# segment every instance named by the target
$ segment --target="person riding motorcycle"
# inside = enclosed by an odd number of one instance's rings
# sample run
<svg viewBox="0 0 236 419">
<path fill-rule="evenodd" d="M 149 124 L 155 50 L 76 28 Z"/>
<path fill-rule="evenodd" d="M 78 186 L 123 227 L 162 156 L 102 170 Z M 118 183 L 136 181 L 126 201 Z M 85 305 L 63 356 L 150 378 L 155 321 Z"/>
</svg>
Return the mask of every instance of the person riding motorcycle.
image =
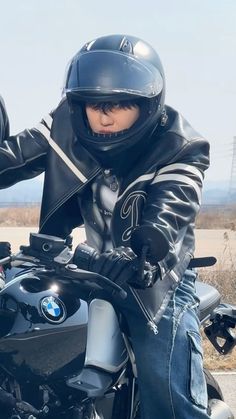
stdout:
<svg viewBox="0 0 236 419">
<path fill-rule="evenodd" d="M 137 365 L 142 417 L 148 419 L 160 417 L 173 418 L 207 418 L 207 394 L 202 364 L 202 352 L 195 289 L 196 274 L 187 268 L 194 251 L 194 221 L 200 207 L 202 185 L 205 171 L 209 164 L 209 144 L 177 111 L 165 104 L 165 75 L 160 59 L 156 51 L 146 42 L 134 36 L 122 35 L 108 35 L 93 40 L 85 44 L 72 59 L 67 70 L 63 97 L 58 107 L 43 119 L 37 127 L 22 132 L 15 136 L 5 136 L 0 148 L 0 187 L 5 188 L 19 181 L 45 173 L 39 232 L 66 238 L 75 227 L 84 224 L 87 238 L 87 244 L 97 250 L 98 254 L 89 268 L 125 286 L 128 294 L 126 301 L 116 303 L 124 315 L 128 325 Z M 145 257 L 144 272 L 140 272 L 140 262 Z"/>
</svg>

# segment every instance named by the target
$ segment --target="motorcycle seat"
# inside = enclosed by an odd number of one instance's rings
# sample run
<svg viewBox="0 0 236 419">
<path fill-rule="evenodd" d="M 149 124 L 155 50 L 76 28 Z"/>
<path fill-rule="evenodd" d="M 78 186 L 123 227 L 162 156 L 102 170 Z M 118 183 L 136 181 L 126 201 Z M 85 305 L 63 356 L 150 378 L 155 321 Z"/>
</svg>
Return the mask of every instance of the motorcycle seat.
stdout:
<svg viewBox="0 0 236 419">
<path fill-rule="evenodd" d="M 196 292 L 198 297 L 200 301 L 199 306 L 199 315 L 200 321 L 206 320 L 209 316 L 214 308 L 215 308 L 220 304 L 221 296 L 217 289 L 210 285 L 202 282 L 200 281 L 196 281 Z"/>
</svg>

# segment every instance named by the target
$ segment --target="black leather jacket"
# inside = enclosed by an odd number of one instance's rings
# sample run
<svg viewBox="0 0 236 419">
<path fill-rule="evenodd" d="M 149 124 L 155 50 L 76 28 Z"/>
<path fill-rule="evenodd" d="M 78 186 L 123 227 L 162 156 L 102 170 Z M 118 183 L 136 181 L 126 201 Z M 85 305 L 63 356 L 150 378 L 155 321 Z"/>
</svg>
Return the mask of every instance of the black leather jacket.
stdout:
<svg viewBox="0 0 236 419">
<path fill-rule="evenodd" d="M 0 95 L 0 139 L 8 138 L 9 134 L 9 122 L 7 112 L 6 114 L 5 104 L 2 97 Z"/>
<path fill-rule="evenodd" d="M 111 231 L 114 247 L 130 245 L 131 232 L 138 225 L 150 225 L 161 232 L 168 241 L 170 252 L 160 263 L 164 281 L 158 281 L 152 289 L 134 292 L 136 298 L 143 307 L 150 325 L 154 328 L 188 265 L 194 251 L 194 221 L 200 205 L 203 174 L 209 164 L 209 143 L 197 133 L 180 114 L 170 107 L 166 107 L 168 118 L 167 124 L 156 131 L 153 135 L 153 140 L 145 155 L 142 155 L 135 166 L 122 181 L 117 202 L 112 216 Z M 102 171 L 99 165 L 81 145 L 73 133 L 66 99 L 64 99 L 55 111 L 42 120 L 37 127 L 20 133 L 5 140 L 0 148 L 0 187 L 5 188 L 19 181 L 34 177 L 45 171 L 45 178 L 40 221 L 40 232 L 65 237 L 70 234 L 73 228 L 84 223 L 78 204 L 78 193 L 82 198 L 88 184 Z"/>
</svg>

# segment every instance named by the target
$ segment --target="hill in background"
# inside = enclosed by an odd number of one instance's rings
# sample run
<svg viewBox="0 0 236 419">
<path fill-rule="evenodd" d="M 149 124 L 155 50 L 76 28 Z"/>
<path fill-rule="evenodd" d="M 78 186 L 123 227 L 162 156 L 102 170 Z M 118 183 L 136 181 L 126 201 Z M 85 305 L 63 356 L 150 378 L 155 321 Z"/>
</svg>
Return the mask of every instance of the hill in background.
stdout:
<svg viewBox="0 0 236 419">
<path fill-rule="evenodd" d="M 0 191 L 0 206 L 8 206 L 8 204 L 12 206 L 15 203 L 20 204 L 27 203 L 25 204 L 38 203 L 41 201 L 42 195 L 42 188 L 43 184 L 42 177 L 38 177 L 33 179 L 21 182 L 9 188 Z M 217 182 L 209 181 L 205 183 L 203 191 L 203 204 L 208 205 L 223 205 L 227 203 L 236 203 L 236 195 L 230 197 L 228 193 L 229 189 L 229 183 L 226 181 Z"/>
<path fill-rule="evenodd" d="M 33 203 L 40 203 L 42 196 L 42 188 L 43 186 L 42 179 L 38 178 L 34 178 L 29 180 L 20 182 L 12 187 L 0 190 L 0 206 L 4 206 L 11 205 L 15 203 L 19 204 L 20 203 L 24 203 L 28 204 Z"/>
<path fill-rule="evenodd" d="M 235 204 L 236 202 L 236 193 L 230 195 L 229 192 L 229 182 L 227 181 L 207 181 L 204 185 L 203 192 L 203 199 L 202 201 L 203 205 L 220 205 Z"/>
</svg>

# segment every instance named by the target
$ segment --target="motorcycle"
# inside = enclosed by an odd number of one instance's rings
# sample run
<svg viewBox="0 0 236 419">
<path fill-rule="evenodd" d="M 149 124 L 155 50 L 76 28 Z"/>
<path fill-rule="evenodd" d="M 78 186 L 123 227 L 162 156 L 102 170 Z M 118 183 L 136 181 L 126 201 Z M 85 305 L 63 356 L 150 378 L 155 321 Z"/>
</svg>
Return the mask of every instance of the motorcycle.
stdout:
<svg viewBox="0 0 236 419">
<path fill-rule="evenodd" d="M 121 314 L 117 313 L 111 302 L 113 297 L 122 299 L 126 298 L 126 291 L 105 277 L 85 269 L 86 262 L 90 256 L 85 244 L 77 246 L 76 252 L 80 252 L 83 269 L 73 263 L 73 255 L 71 244 L 57 237 L 31 233 L 29 246 L 21 246 L 19 253 L 0 259 L 0 266 L 15 266 L 16 273 L 0 292 L 0 419 L 61 419 L 140 419 L 140 407 L 135 360 L 127 328 Z M 215 288 L 197 280 L 197 293 L 200 299 L 199 312 L 200 320 L 207 336 L 218 352 L 228 354 L 236 345 L 236 337 L 231 333 L 236 323 L 236 307 L 220 303 L 220 294 Z M 224 401 L 221 389 L 209 371 L 205 370 L 208 395 L 208 409 L 210 417 L 216 419 L 229 419 L 234 417 L 230 409 Z M 198 265 L 198 261 L 194 259 L 192 264 Z M 206 264 L 213 262 L 206 258 Z M 199 264 L 204 263 L 204 257 Z M 104 338 L 100 340 L 101 332 Z"/>
</svg>

